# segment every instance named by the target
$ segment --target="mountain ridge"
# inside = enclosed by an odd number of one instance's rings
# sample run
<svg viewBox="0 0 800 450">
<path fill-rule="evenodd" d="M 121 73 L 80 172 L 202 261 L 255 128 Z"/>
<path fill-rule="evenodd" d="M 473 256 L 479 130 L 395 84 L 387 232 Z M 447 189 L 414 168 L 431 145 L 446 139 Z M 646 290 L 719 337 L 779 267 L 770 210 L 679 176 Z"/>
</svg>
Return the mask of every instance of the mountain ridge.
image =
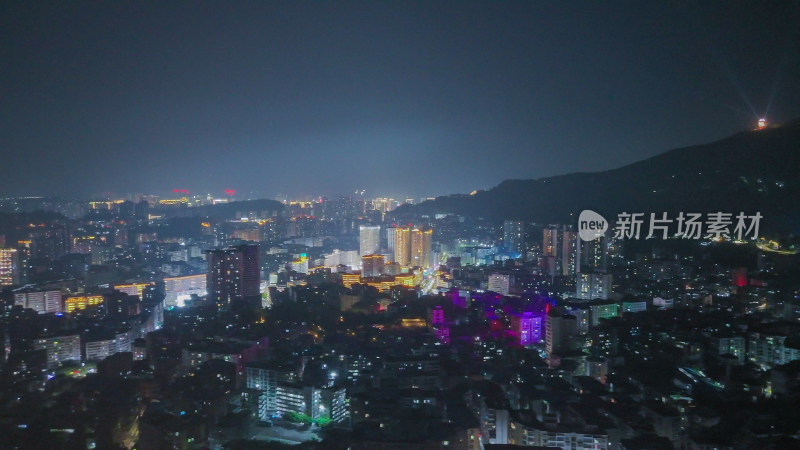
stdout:
<svg viewBox="0 0 800 450">
<path fill-rule="evenodd" d="M 598 172 L 579 172 L 535 179 L 506 179 L 493 188 L 470 195 L 457 194 L 397 209 L 393 214 L 398 218 L 440 213 L 450 213 L 482 217 L 492 220 L 518 219 L 539 223 L 572 223 L 582 209 L 593 209 L 610 219 L 622 212 L 730 212 L 763 213 L 765 228 L 781 232 L 797 232 L 800 226 L 800 151 L 800 119 L 761 130 L 744 131 L 710 143 L 672 149 L 649 158 L 616 168 Z"/>
</svg>

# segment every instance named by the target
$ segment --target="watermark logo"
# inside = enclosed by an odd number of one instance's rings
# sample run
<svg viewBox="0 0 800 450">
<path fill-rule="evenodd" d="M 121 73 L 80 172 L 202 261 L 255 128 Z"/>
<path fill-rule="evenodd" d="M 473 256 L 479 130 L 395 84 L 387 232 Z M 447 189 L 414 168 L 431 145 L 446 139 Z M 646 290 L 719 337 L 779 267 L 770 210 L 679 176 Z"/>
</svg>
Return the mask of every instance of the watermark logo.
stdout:
<svg viewBox="0 0 800 450">
<path fill-rule="evenodd" d="M 702 238 L 716 240 L 727 239 L 746 240 L 749 234 L 753 240 L 758 239 L 760 220 L 763 216 L 758 212 L 752 215 L 748 215 L 742 212 L 735 216 L 731 213 L 721 212 L 707 213 L 704 221 L 702 213 L 685 213 L 681 212 L 673 219 L 668 217 L 668 213 L 664 212 L 657 216 L 655 212 L 650 214 L 649 218 L 647 239 L 659 237 L 666 240 L 669 235 L 685 239 L 698 239 Z M 615 227 L 615 238 L 640 239 L 644 222 L 645 213 L 623 213 L 618 214 Z"/>
<path fill-rule="evenodd" d="M 591 210 L 584 210 L 579 214 L 578 227 L 579 238 L 584 241 L 592 241 L 600 237 L 604 236 L 609 227 L 608 221 L 598 213 Z"/>
<path fill-rule="evenodd" d="M 751 215 L 741 212 L 737 214 L 722 212 L 714 212 L 706 214 L 704 218 L 702 213 L 687 213 L 681 212 L 675 217 L 670 218 L 666 212 L 658 214 L 633 213 L 623 212 L 617 215 L 613 230 L 615 239 L 646 239 L 675 237 L 685 239 L 698 239 L 727 240 L 732 239 L 739 240 L 750 239 L 757 240 L 759 233 L 760 220 L 764 217 L 758 212 Z M 584 241 L 591 241 L 603 236 L 609 227 L 609 222 L 599 214 L 591 210 L 583 210 L 580 214 L 578 222 L 579 237 Z"/>
</svg>

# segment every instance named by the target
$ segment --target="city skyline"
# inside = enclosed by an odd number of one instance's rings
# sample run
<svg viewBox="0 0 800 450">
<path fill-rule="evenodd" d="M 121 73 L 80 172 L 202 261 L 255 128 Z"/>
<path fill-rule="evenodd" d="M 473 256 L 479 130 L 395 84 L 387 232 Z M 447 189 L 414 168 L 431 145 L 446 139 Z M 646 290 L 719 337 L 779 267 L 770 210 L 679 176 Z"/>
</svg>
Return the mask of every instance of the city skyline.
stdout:
<svg viewBox="0 0 800 450">
<path fill-rule="evenodd" d="M 320 450 L 545 448 L 567 450 L 800 449 L 800 249 L 800 1 L 667 3 L 490 1 L 293 1 L 45 2 L 0 3 L 0 425 L 0 448 L 19 449 L 230 450 L 289 448 Z"/>
</svg>

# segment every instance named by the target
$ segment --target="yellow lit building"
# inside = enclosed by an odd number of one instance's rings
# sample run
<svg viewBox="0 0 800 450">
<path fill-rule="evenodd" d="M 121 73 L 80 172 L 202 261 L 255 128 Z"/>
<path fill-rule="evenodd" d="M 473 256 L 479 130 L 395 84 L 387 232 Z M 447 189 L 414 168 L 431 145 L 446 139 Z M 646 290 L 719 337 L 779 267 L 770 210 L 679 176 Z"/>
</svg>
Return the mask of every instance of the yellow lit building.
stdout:
<svg viewBox="0 0 800 450">
<path fill-rule="evenodd" d="M 309 258 L 306 256 L 301 256 L 301 257 L 292 261 L 291 266 L 292 270 L 299 273 L 308 274 L 309 272 Z"/>
<path fill-rule="evenodd" d="M 123 203 L 124 201 L 122 198 L 117 200 L 107 201 L 97 201 L 89 202 L 90 209 L 95 210 L 102 209 L 106 210 L 110 210 L 116 205 Z"/>
<path fill-rule="evenodd" d="M 19 275 L 19 255 L 17 249 L 12 249 L 0 248 L 0 286 L 8 286 L 20 284 Z"/>
<path fill-rule="evenodd" d="M 412 248 L 411 227 L 397 227 L 395 230 L 395 252 L 394 261 L 402 266 L 410 266 L 412 259 Z"/>
<path fill-rule="evenodd" d="M 114 290 L 125 293 L 125 294 L 137 296 L 142 299 L 143 292 L 146 288 L 154 283 L 132 283 L 134 284 L 115 285 Z"/>
<path fill-rule="evenodd" d="M 391 211 L 394 207 L 395 202 L 394 199 L 388 198 L 378 198 L 373 200 L 373 208 L 380 211 L 384 213 Z"/>
<path fill-rule="evenodd" d="M 426 268 L 430 267 L 431 253 L 432 229 L 423 229 L 407 227 L 397 227 L 394 232 L 395 236 L 395 261 L 402 266 L 409 267 L 419 267 Z"/>
<path fill-rule="evenodd" d="M 361 275 L 358 273 L 351 274 L 347 273 L 342 273 L 342 281 L 343 285 L 347 288 L 351 288 L 355 284 L 361 283 Z"/>
<path fill-rule="evenodd" d="M 543 230 L 543 242 L 542 251 L 544 256 L 548 256 L 557 257 L 558 249 L 558 235 L 559 233 L 557 228 L 547 228 Z"/>
<path fill-rule="evenodd" d="M 430 267 L 431 253 L 431 244 L 433 229 L 422 230 L 418 229 L 412 229 L 411 248 L 411 265 L 415 267 L 427 268 Z"/>
<path fill-rule="evenodd" d="M 180 197 L 182 198 L 170 199 L 163 199 L 158 201 L 158 204 L 162 206 L 179 206 L 188 204 L 188 198 L 186 197 Z"/>
<path fill-rule="evenodd" d="M 422 328 L 427 326 L 426 320 L 421 318 L 402 318 L 401 323 L 402 327 L 407 328 Z"/>
<path fill-rule="evenodd" d="M 72 313 L 76 310 L 83 310 L 90 306 L 95 306 L 101 304 L 103 301 L 103 295 L 91 295 L 89 296 L 80 296 L 70 297 L 65 300 L 65 308 L 68 313 Z"/>
<path fill-rule="evenodd" d="M 389 290 L 396 285 L 396 280 L 392 277 L 375 277 L 365 281 L 366 285 L 373 287 L 380 291 L 384 291 Z"/>
<path fill-rule="evenodd" d="M 413 287 L 420 284 L 422 280 L 421 272 L 416 273 L 410 273 L 393 276 L 386 275 L 378 277 L 364 278 L 362 279 L 362 283 L 372 287 L 374 287 L 380 291 L 386 291 L 395 286 L 400 286 Z"/>
<path fill-rule="evenodd" d="M 257 229 L 242 229 L 234 230 L 232 234 L 232 238 L 239 239 L 245 241 L 259 242 L 263 241 L 263 235 L 261 230 L 256 228 Z"/>
<path fill-rule="evenodd" d="M 418 278 L 422 277 L 412 273 L 407 274 L 397 275 L 395 277 L 395 285 L 402 286 L 410 287 L 414 287 L 415 285 L 419 284 Z"/>
</svg>

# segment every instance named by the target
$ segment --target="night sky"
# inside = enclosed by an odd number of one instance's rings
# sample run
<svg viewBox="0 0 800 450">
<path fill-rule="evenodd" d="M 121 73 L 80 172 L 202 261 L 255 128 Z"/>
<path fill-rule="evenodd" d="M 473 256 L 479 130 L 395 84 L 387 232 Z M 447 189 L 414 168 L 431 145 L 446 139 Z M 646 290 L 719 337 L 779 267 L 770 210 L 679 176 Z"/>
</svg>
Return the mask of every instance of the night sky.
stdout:
<svg viewBox="0 0 800 450">
<path fill-rule="evenodd" d="M 476 2 L 242 2 L 76 2 L 6 1 L 0 4 L 0 196 L 56 194 L 62 196 L 139 192 L 164 193 L 180 188 L 219 195 L 228 187 L 266 197 L 344 194 L 366 188 L 368 196 L 429 196 L 489 188 L 508 178 L 531 178 L 618 167 L 676 147 L 711 141 L 754 126 L 757 113 L 777 122 L 800 118 L 800 2 L 721 2 Z"/>
</svg>

